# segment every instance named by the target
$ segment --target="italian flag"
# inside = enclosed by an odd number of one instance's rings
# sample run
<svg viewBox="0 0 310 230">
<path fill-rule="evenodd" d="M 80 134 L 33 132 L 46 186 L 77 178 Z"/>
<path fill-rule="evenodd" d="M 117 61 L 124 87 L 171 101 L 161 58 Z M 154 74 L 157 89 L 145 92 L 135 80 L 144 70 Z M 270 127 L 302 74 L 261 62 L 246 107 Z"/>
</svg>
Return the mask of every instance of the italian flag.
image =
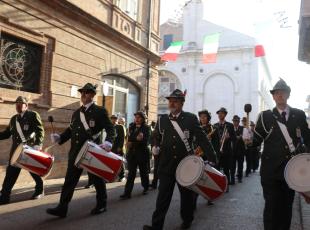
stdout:
<svg viewBox="0 0 310 230">
<path fill-rule="evenodd" d="M 176 61 L 176 60 L 184 42 L 182 41 L 175 41 L 177 42 L 172 42 L 168 48 L 165 52 L 165 53 L 161 58 L 161 60 L 166 61 Z"/>
<path fill-rule="evenodd" d="M 204 40 L 203 49 L 203 63 L 215 63 L 216 61 L 217 54 L 219 45 L 219 41 L 220 33 L 218 33 L 214 34 L 205 36 Z"/>
</svg>

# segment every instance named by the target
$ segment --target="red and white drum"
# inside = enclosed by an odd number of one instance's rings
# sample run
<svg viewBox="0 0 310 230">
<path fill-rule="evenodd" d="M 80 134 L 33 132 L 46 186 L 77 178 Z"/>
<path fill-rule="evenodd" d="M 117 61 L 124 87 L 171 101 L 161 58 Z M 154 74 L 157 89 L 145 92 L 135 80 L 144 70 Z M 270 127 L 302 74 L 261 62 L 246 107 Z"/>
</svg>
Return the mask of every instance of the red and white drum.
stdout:
<svg viewBox="0 0 310 230">
<path fill-rule="evenodd" d="M 310 153 L 303 153 L 295 156 L 291 159 L 289 161 L 286 166 L 284 174 L 285 179 L 289 187 L 294 190 L 300 193 L 306 197 L 310 198 Z"/>
<path fill-rule="evenodd" d="M 199 194 L 208 200 L 213 201 L 217 199 L 222 195 L 223 195 L 227 188 L 227 180 L 226 176 L 208 164 L 205 164 L 201 157 L 191 155 L 184 158 L 179 164 L 176 171 L 176 179 L 179 184 L 192 190 Z"/>
<path fill-rule="evenodd" d="M 108 152 L 103 149 L 98 145 L 90 141 L 86 141 L 82 147 L 76 159 L 75 164 L 78 168 L 81 168 L 104 179 L 105 181 L 109 182 L 113 182 L 118 175 L 122 165 L 123 161 L 121 157 L 117 155 L 112 152 Z"/>
<path fill-rule="evenodd" d="M 27 145 L 20 144 L 16 149 L 11 158 L 10 163 L 13 166 L 21 168 L 31 172 L 38 175 L 42 177 L 47 175 L 50 171 L 53 165 L 54 159 L 54 157 L 48 153 L 36 150 L 31 147 Z"/>
</svg>

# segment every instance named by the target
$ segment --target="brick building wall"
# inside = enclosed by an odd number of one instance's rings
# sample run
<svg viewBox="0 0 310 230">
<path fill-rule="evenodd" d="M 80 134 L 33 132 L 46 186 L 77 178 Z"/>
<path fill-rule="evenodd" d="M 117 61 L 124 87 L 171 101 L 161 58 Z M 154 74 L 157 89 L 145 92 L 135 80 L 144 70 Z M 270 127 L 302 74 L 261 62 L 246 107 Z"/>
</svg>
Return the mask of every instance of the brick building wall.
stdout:
<svg viewBox="0 0 310 230">
<path fill-rule="evenodd" d="M 50 125 L 47 121 L 48 116 L 53 115 L 57 132 L 61 132 L 68 125 L 72 112 L 80 106 L 79 98 L 72 94 L 72 87 L 80 87 L 89 82 L 101 85 L 104 75 L 112 75 L 129 80 L 137 86 L 140 94 L 139 107 L 144 109 L 147 99 L 147 59 L 150 59 L 149 104 L 149 120 L 155 120 L 157 115 L 157 101 L 158 75 L 157 71 L 159 39 L 158 34 L 159 0 L 152 0 L 152 23 L 150 37 L 150 47 L 147 43 L 148 31 L 146 18 L 149 9 L 148 5 L 149 1 L 140 1 L 137 21 L 134 21 L 114 5 L 114 1 L 102 0 L 92 0 L 88 1 L 78 0 L 63 1 L 59 0 L 2 0 L 0 4 L 0 34 L 9 34 L 34 43 L 43 47 L 43 53 L 41 65 L 40 84 L 40 89 L 38 93 L 33 93 L 4 88 L 0 89 L 0 130 L 4 129 L 9 122 L 10 117 L 16 113 L 14 103 L 18 95 L 26 96 L 30 101 L 30 108 L 40 113 L 46 130 L 44 144 L 44 148 L 51 144 L 49 138 L 51 131 Z M 67 142 L 65 145 L 52 148 L 49 153 L 55 154 L 55 163 L 49 178 L 64 176 L 67 154 L 70 146 Z M 5 167 L 9 156 L 10 140 L 0 141 L 0 178 L 3 178 Z M 25 176 L 21 180 L 26 180 L 30 178 L 27 173 L 23 172 Z"/>
</svg>

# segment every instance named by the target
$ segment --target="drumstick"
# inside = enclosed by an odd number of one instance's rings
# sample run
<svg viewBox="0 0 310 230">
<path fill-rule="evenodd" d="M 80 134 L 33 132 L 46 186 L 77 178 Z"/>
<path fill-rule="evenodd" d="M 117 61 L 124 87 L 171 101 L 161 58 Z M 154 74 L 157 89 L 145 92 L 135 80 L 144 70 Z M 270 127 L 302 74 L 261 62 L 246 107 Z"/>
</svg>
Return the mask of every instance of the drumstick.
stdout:
<svg viewBox="0 0 310 230">
<path fill-rule="evenodd" d="M 48 116 L 48 121 L 50 122 L 52 130 L 52 133 L 55 133 L 54 127 L 53 124 L 54 119 L 53 121 L 53 116 Z"/>
</svg>

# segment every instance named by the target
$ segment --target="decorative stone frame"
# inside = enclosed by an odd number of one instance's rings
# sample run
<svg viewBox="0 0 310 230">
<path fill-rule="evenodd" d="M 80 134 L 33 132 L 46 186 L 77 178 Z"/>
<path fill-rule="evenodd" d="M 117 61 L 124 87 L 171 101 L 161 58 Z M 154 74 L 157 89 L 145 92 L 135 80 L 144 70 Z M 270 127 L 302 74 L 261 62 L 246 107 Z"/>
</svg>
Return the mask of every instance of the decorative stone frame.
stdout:
<svg viewBox="0 0 310 230">
<path fill-rule="evenodd" d="M 0 16 L 0 36 L 2 32 L 3 33 L 22 39 L 35 44 L 39 45 L 43 47 L 43 51 L 42 55 L 40 77 L 39 89 L 39 93 L 34 93 L 23 91 L 18 91 L 13 89 L 1 88 L 0 93 L 0 102 L 5 103 L 10 103 L 14 102 L 17 96 L 21 95 L 26 97 L 29 99 L 29 103 L 39 107 L 48 109 L 51 105 L 51 82 L 52 70 L 53 54 L 55 50 L 55 38 L 49 36 L 40 32 L 22 26 L 10 21 L 8 18 Z"/>
</svg>

